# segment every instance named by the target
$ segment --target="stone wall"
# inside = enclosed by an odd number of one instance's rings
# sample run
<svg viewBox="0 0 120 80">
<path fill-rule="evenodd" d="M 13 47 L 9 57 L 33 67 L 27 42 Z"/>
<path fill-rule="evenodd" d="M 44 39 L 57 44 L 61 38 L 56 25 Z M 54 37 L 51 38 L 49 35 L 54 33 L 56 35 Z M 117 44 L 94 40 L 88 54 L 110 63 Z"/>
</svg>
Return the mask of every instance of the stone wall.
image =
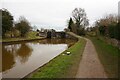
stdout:
<svg viewBox="0 0 120 80">
<path fill-rule="evenodd" d="M 43 37 L 52 38 L 62 38 L 75 39 L 75 40 L 79 38 L 77 38 L 65 32 L 53 32 L 49 31 L 47 32 L 41 32 L 40 31 L 39 36 Z"/>
</svg>

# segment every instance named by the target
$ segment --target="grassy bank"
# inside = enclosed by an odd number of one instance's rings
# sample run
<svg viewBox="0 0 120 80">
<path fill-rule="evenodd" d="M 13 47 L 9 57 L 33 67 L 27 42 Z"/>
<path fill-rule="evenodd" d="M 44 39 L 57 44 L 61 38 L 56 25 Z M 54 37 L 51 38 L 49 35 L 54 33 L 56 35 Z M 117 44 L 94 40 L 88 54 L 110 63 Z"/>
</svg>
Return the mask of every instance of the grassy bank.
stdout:
<svg viewBox="0 0 120 80">
<path fill-rule="evenodd" d="M 106 43 L 106 42 L 95 37 L 89 37 L 90 40 L 91 38 L 91 40 L 95 46 L 98 53 L 99 58 L 104 67 L 106 72 L 108 76 L 108 77 L 113 78 L 117 78 L 118 76 L 118 61 L 120 54 L 120 50 L 118 48 Z"/>
<path fill-rule="evenodd" d="M 39 39 L 43 37 L 36 36 L 37 32 L 31 31 L 27 33 L 25 37 L 21 37 L 13 38 L 5 38 L 1 40 L 0 41 L 1 42 L 5 42 L 18 41 L 26 40 Z"/>
<path fill-rule="evenodd" d="M 80 39 L 80 40 L 68 49 L 52 60 L 47 64 L 40 68 L 29 76 L 27 77 L 32 78 L 74 78 L 76 74 L 79 64 L 80 60 L 82 56 L 83 51 L 85 46 L 86 41 L 83 39 L 78 38 Z M 67 55 L 66 52 L 69 51 L 72 53 L 69 55 Z M 77 36 L 73 34 L 74 36 L 79 37 Z"/>
</svg>

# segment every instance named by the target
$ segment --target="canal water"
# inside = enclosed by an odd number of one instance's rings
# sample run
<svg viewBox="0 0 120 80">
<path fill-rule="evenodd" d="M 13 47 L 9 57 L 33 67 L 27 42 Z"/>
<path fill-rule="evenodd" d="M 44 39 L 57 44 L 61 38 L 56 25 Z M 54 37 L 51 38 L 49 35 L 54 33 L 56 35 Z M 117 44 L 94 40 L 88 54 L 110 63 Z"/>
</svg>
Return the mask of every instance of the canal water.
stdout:
<svg viewBox="0 0 120 80">
<path fill-rule="evenodd" d="M 29 42 L 20 42 L 8 44 L 3 44 L 2 47 L 2 77 L 5 78 L 21 78 L 25 77 L 25 76 L 41 66 L 42 66 L 58 55 L 72 45 L 76 42 L 76 40 L 68 39 L 43 39 L 45 40 L 40 40 Z"/>
</svg>

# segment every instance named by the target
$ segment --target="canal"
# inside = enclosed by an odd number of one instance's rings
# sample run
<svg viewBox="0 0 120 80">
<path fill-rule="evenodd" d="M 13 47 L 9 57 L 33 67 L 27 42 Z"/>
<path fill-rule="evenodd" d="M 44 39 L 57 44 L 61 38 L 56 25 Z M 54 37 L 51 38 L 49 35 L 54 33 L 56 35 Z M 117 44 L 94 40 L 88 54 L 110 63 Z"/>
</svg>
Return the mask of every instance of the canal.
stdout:
<svg viewBox="0 0 120 80">
<path fill-rule="evenodd" d="M 13 43 L 3 44 L 2 47 L 2 76 L 4 78 L 22 78 L 24 77 L 38 68 L 49 62 L 50 60 L 57 56 L 62 52 L 64 51 L 69 47 L 74 44 L 77 40 L 67 39 L 45 39 L 43 40 L 38 40 L 30 42 L 21 42 Z"/>
</svg>

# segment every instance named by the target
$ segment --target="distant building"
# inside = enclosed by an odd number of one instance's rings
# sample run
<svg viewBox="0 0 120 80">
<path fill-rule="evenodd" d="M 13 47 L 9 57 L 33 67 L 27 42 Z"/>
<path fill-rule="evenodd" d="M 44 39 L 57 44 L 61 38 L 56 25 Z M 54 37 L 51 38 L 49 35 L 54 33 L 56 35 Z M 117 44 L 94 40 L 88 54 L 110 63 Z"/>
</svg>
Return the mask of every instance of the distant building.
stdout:
<svg viewBox="0 0 120 80">
<path fill-rule="evenodd" d="M 38 31 L 39 33 L 40 38 L 41 37 L 45 37 L 49 38 L 54 37 L 52 38 L 56 37 L 56 31 L 53 29 L 44 29 L 42 27 L 40 31 Z"/>
<path fill-rule="evenodd" d="M 39 31 L 38 29 L 37 33 L 38 31 L 38 36 L 42 37 L 51 38 L 65 38 L 66 37 L 66 33 L 63 31 L 57 32 L 53 29 L 42 29 Z"/>
<path fill-rule="evenodd" d="M 46 37 L 46 33 L 44 32 L 39 32 L 39 36 L 42 37 Z"/>
</svg>

